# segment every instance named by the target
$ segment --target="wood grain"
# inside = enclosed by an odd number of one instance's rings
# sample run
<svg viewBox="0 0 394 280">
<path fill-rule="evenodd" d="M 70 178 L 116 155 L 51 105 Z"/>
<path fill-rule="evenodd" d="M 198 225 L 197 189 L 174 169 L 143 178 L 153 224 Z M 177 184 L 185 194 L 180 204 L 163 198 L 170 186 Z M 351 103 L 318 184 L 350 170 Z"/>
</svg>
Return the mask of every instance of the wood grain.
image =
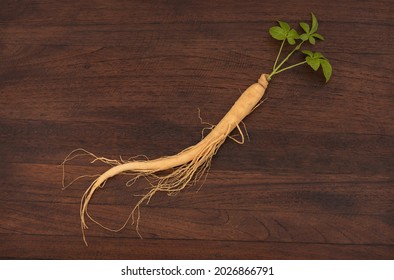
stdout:
<svg viewBox="0 0 394 280">
<path fill-rule="evenodd" d="M 278 10 L 277 1 L 162 1 L 88 0 L 81 3 L 7 0 L 0 3 L 0 175 L 0 258 L 5 259 L 394 259 L 394 125 L 393 66 L 394 48 L 392 32 L 394 22 L 392 1 L 298 1 L 296 6 L 285 0 Z M 109 232 L 90 222 L 87 234 L 89 248 L 82 241 L 79 219 L 79 201 L 90 180 L 84 179 L 65 190 L 61 190 L 62 169 L 58 166 L 71 150 L 80 147 L 109 158 L 128 157 L 143 153 L 150 158 L 173 154 L 199 141 L 202 127 L 196 111 L 200 107 L 203 120 L 214 124 L 223 116 L 244 89 L 256 80 L 262 72 L 269 72 L 279 46 L 266 32 L 278 18 L 296 24 L 299 19 L 308 20 L 310 10 L 319 17 L 319 29 L 327 39 L 317 46 L 331 61 L 334 69 L 332 80 L 325 85 L 322 76 L 305 67 L 279 76 L 270 83 L 265 103 L 245 120 L 251 140 L 242 146 L 228 140 L 214 159 L 211 171 L 203 185 L 187 189 L 174 197 L 158 194 L 141 212 L 140 232 L 145 239 L 140 239 L 130 223 L 120 233 Z M 147 186 L 142 179 L 133 189 L 124 187 L 125 178 L 116 178 L 96 194 L 89 212 L 106 226 L 119 227 L 127 217 L 140 190 Z M 67 181 L 81 174 L 95 174 L 104 170 L 104 166 L 90 164 L 86 156 L 67 165 Z"/>
</svg>

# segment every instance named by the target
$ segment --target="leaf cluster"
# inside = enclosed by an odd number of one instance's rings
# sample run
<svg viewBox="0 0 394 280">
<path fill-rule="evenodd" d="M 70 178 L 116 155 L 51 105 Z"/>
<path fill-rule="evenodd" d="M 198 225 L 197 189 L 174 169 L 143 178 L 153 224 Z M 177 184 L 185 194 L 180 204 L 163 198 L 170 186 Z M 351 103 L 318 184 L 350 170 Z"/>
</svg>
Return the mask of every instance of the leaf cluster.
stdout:
<svg viewBox="0 0 394 280">
<path fill-rule="evenodd" d="M 318 27 L 319 26 L 318 21 L 315 15 L 311 12 L 311 24 L 304 22 L 299 22 L 299 26 L 300 26 L 302 30 L 300 33 L 289 25 L 287 22 L 282 21 L 278 21 L 278 25 L 274 26 L 269 29 L 269 33 L 273 38 L 277 40 L 282 41 L 281 51 L 284 44 L 286 42 L 291 45 L 298 43 L 294 50 L 290 55 L 295 51 L 301 51 L 306 55 L 304 63 L 307 63 L 313 70 L 317 71 L 319 68 L 321 66 L 326 82 L 330 79 L 332 72 L 332 68 L 329 60 L 325 57 L 319 52 L 312 52 L 308 50 L 300 50 L 301 45 L 304 43 L 310 43 L 311 45 L 315 45 L 318 39 L 323 42 L 324 38 L 321 34 L 317 33 Z"/>
<path fill-rule="evenodd" d="M 295 44 L 295 40 L 299 38 L 299 36 L 298 32 L 294 29 L 290 28 L 290 25 L 287 23 L 282 21 L 278 21 L 279 26 L 274 26 L 269 29 L 269 32 L 272 37 L 277 40 L 284 41 L 282 40 L 287 40 L 290 45 L 294 45 Z"/>
<path fill-rule="evenodd" d="M 300 22 L 299 24 L 305 33 L 301 34 L 299 38 L 300 39 L 303 41 L 308 41 L 313 45 L 315 45 L 316 41 L 316 39 L 323 40 L 324 40 L 324 37 L 316 32 L 318 28 L 318 23 L 317 19 L 313 13 L 311 13 L 312 18 L 312 22 L 310 27 L 309 24 L 304 22 Z"/>
<path fill-rule="evenodd" d="M 313 52 L 309 50 L 304 50 L 301 52 L 307 55 L 305 59 L 308 65 L 315 71 L 319 70 L 320 65 L 327 83 L 332 74 L 332 67 L 327 58 L 323 56 L 320 52 Z"/>
</svg>

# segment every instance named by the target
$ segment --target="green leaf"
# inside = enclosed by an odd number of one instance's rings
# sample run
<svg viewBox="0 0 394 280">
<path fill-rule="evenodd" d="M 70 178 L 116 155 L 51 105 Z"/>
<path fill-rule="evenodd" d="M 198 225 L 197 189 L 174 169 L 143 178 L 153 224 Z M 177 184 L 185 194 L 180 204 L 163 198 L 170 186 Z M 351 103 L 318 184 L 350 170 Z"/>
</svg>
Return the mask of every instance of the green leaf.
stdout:
<svg viewBox="0 0 394 280">
<path fill-rule="evenodd" d="M 289 38 L 288 36 L 287 40 L 290 45 L 294 45 L 296 43 L 294 38 Z"/>
<path fill-rule="evenodd" d="M 315 71 L 317 71 L 320 65 L 320 60 L 309 56 L 307 56 L 305 60 L 306 60 L 307 64 Z"/>
<path fill-rule="evenodd" d="M 326 59 L 319 59 L 320 63 L 322 67 L 323 73 L 327 83 L 331 77 L 332 73 L 332 67 L 328 60 Z"/>
<path fill-rule="evenodd" d="M 312 43 L 310 44 L 315 45 L 316 42 L 314 37 L 312 36 L 310 36 L 309 39 L 309 43 Z"/>
<path fill-rule="evenodd" d="M 298 33 L 295 29 L 292 29 L 288 32 L 287 37 L 288 42 L 290 45 L 294 45 L 295 43 L 295 39 L 298 39 L 299 38 L 299 34 Z"/>
<path fill-rule="evenodd" d="M 314 55 L 312 51 L 308 50 L 304 50 L 301 52 L 311 57 L 313 57 L 313 55 Z"/>
<path fill-rule="evenodd" d="M 317 31 L 318 27 L 318 23 L 317 19 L 313 13 L 311 13 L 312 19 L 312 23 L 310 33 L 315 33 Z"/>
<path fill-rule="evenodd" d="M 312 36 L 320 40 L 324 40 L 324 37 L 321 35 L 317 33 L 313 33 L 315 34 L 312 34 Z"/>
<path fill-rule="evenodd" d="M 298 33 L 295 29 L 291 29 L 288 33 L 288 37 L 293 37 L 291 38 L 297 39 L 299 38 L 299 34 Z"/>
<path fill-rule="evenodd" d="M 310 28 L 308 24 L 304 22 L 300 22 L 299 24 L 301 27 L 305 32 L 305 33 L 309 34 L 310 32 Z"/>
<path fill-rule="evenodd" d="M 286 39 L 287 32 L 285 32 L 282 28 L 278 26 L 274 26 L 269 29 L 269 32 L 272 37 L 277 40 L 281 40 L 281 41 Z"/>
<path fill-rule="evenodd" d="M 319 52 L 315 52 L 313 55 L 314 58 L 324 58 L 325 60 L 325 57 Z"/>
<path fill-rule="evenodd" d="M 309 37 L 309 35 L 305 33 L 304 33 L 300 35 L 299 38 L 300 39 L 303 41 L 307 41 Z"/>
<path fill-rule="evenodd" d="M 278 22 L 280 26 L 286 33 L 290 31 L 290 25 L 287 23 L 282 21 L 278 21 Z"/>
</svg>

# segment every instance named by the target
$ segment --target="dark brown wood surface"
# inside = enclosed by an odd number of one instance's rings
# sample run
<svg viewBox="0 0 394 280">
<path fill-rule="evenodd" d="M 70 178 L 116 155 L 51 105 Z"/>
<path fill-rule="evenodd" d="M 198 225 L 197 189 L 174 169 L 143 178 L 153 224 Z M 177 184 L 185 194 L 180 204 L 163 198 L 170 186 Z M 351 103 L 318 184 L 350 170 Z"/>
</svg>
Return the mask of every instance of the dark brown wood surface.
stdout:
<svg viewBox="0 0 394 280">
<path fill-rule="evenodd" d="M 389 0 L 375 1 L 129 1 L 125 0 L 49 1 L 29 1 L 1 0 L 0 8 L 0 258 L 13 259 L 333 259 L 394 259 L 394 96 L 393 92 L 394 30 L 393 2 Z M 295 24 L 300 20 L 309 21 L 309 12 L 314 12 L 320 21 L 319 30 L 327 39 L 315 46 L 331 60 L 334 70 L 332 80 L 326 85 L 322 76 L 305 67 L 278 75 L 269 85 L 266 102 L 245 120 L 251 141 L 241 146 L 228 139 L 215 157 L 210 173 L 201 189 L 196 185 L 174 196 L 157 195 L 141 211 L 140 232 L 144 239 L 140 239 L 130 224 L 120 233 L 109 232 L 90 222 L 87 233 L 88 247 L 82 241 L 79 213 L 80 198 L 90 182 L 84 179 L 61 191 L 62 169 L 58 166 L 71 150 L 81 147 L 101 156 L 116 158 L 143 154 L 151 158 L 174 154 L 200 140 L 202 127 L 197 112 L 198 107 L 205 122 L 217 123 L 244 89 L 272 67 L 280 44 L 269 36 L 267 31 L 279 18 Z M 94 196 L 89 213 L 105 225 L 117 227 L 125 220 L 136 198 L 134 189 L 124 187 L 123 178 L 116 178 Z M 87 156 L 67 164 L 67 180 L 79 175 L 99 173 L 104 167 L 90 165 Z"/>
</svg>

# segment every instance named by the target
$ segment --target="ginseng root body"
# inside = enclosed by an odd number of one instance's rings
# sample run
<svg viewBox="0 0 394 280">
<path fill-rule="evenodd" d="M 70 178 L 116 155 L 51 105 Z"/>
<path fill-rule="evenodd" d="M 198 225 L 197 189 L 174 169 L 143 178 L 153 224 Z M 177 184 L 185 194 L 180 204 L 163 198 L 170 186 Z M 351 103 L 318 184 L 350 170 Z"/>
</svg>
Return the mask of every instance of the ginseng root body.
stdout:
<svg viewBox="0 0 394 280">
<path fill-rule="evenodd" d="M 143 160 L 121 161 L 105 159 L 96 157 L 95 161 L 100 160 L 113 166 L 95 179 L 91 184 L 82 197 L 80 211 L 81 225 L 85 243 L 86 243 L 84 232 L 87 228 L 86 217 L 105 228 L 114 231 L 119 231 L 126 225 L 130 218 L 136 223 L 136 228 L 138 233 L 139 207 L 144 202 L 148 202 L 156 192 L 165 192 L 169 195 L 174 195 L 189 185 L 194 183 L 201 178 L 204 173 L 209 169 L 212 159 L 220 147 L 230 135 L 231 132 L 236 128 L 240 131 L 241 141 L 235 140 L 243 144 L 244 137 L 240 125 L 244 118 L 252 112 L 261 102 L 266 89 L 268 85 L 267 79 L 268 75 L 262 74 L 258 81 L 247 88 L 217 125 L 213 127 L 210 133 L 195 145 L 187 148 L 175 155 L 162 157 L 151 160 Z M 136 204 L 126 222 L 121 228 L 114 230 L 103 226 L 92 218 L 87 212 L 89 203 L 96 190 L 104 186 L 108 179 L 119 174 L 130 174 L 135 176 L 128 182 L 134 182 L 141 177 L 149 178 L 151 186 Z M 75 157 L 70 154 L 63 163 Z M 162 176 L 163 171 L 168 171 Z"/>
</svg>

